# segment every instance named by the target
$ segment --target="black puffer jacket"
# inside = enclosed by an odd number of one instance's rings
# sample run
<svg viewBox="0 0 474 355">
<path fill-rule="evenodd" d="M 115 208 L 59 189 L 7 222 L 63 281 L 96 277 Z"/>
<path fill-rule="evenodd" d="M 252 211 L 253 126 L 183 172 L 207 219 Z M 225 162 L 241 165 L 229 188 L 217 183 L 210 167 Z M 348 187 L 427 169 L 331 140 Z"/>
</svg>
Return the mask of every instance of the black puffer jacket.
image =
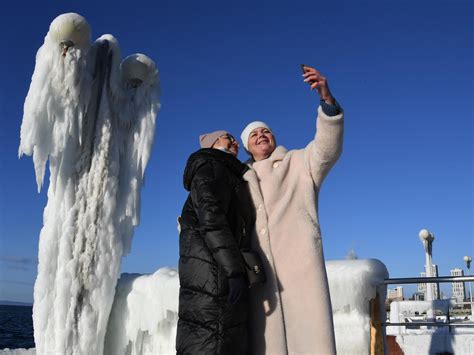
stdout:
<svg viewBox="0 0 474 355">
<path fill-rule="evenodd" d="M 247 293 L 234 305 L 228 303 L 229 286 L 228 278 L 246 275 L 239 249 L 249 247 L 248 231 L 253 227 L 254 215 L 247 183 L 241 178 L 247 167 L 230 154 L 212 148 L 199 150 L 190 156 L 184 174 L 184 186 L 190 193 L 183 208 L 181 219 L 179 275 L 180 279 L 179 312 L 176 346 L 178 354 L 224 354 L 247 354 Z"/>
</svg>

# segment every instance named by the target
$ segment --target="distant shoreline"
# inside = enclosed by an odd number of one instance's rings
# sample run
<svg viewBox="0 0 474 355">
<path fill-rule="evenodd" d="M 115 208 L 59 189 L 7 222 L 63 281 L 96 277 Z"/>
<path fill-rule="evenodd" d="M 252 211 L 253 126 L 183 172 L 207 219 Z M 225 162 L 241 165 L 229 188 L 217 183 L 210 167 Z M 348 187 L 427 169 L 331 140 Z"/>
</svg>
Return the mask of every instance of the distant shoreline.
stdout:
<svg viewBox="0 0 474 355">
<path fill-rule="evenodd" d="M 21 302 L 10 301 L 4 300 L 0 300 L 0 306 L 19 306 L 30 307 L 34 304 L 31 303 Z"/>
</svg>

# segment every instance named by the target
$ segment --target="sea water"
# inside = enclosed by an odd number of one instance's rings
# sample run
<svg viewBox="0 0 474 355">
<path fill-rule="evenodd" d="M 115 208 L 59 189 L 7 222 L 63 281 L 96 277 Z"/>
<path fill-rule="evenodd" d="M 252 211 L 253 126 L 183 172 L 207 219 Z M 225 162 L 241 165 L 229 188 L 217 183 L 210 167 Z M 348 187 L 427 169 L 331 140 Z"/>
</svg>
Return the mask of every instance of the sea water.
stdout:
<svg viewBox="0 0 474 355">
<path fill-rule="evenodd" d="M 0 305 L 0 349 L 11 348 L 9 349 L 22 348 L 35 348 L 33 333 L 32 306 L 14 306 Z"/>
</svg>

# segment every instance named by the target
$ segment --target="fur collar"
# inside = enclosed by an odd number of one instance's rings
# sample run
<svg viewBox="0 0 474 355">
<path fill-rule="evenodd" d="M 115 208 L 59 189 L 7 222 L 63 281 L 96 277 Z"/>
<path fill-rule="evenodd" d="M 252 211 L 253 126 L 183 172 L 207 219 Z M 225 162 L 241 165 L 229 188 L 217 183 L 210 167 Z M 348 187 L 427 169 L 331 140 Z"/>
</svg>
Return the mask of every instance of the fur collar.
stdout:
<svg viewBox="0 0 474 355">
<path fill-rule="evenodd" d="M 253 158 L 251 158 L 244 162 L 245 164 L 251 168 L 252 168 L 254 164 L 258 164 L 270 161 L 271 162 L 282 160 L 288 152 L 288 150 L 283 146 L 277 146 L 271 155 L 267 158 L 258 162 L 254 161 Z"/>
</svg>

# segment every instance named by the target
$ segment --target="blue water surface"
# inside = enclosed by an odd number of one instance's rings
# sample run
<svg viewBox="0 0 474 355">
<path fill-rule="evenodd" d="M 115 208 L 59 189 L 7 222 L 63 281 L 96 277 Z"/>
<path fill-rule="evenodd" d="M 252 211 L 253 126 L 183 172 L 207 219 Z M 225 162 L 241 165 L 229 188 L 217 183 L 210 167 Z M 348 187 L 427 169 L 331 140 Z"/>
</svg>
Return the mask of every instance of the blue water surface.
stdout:
<svg viewBox="0 0 474 355">
<path fill-rule="evenodd" d="M 12 349 L 19 348 L 35 348 L 33 333 L 32 306 L 12 306 L 0 305 L 0 349 L 8 348 Z"/>
</svg>

